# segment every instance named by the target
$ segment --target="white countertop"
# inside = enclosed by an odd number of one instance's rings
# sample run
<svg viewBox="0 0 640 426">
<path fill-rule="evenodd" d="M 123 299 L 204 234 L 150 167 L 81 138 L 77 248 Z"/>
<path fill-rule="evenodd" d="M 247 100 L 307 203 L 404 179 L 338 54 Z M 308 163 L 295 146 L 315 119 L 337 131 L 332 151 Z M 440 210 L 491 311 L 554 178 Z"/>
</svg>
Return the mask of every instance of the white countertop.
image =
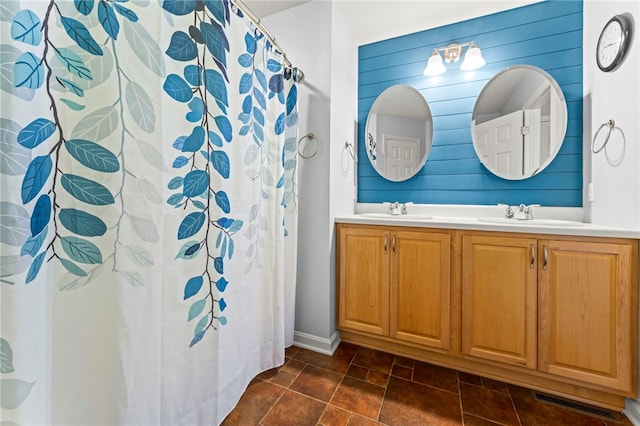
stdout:
<svg viewBox="0 0 640 426">
<path fill-rule="evenodd" d="M 534 220 L 504 219 L 504 209 L 496 206 L 442 206 L 412 205 L 407 207 L 408 215 L 391 215 L 387 213 L 386 207 L 376 204 L 358 204 L 355 214 L 337 216 L 334 221 L 341 223 L 434 228 L 526 233 L 581 236 L 625 238 L 640 239 L 640 230 L 628 229 L 582 222 L 583 213 L 581 208 L 572 208 L 538 207 L 534 209 Z"/>
</svg>

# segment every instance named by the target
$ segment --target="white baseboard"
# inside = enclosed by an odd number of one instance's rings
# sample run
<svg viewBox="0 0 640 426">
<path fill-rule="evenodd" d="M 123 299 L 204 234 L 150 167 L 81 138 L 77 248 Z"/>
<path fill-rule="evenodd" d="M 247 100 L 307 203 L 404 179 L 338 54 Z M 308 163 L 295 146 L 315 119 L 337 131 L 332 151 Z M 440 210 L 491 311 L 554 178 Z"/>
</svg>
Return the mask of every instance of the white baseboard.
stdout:
<svg viewBox="0 0 640 426">
<path fill-rule="evenodd" d="M 338 330 L 334 332 L 330 339 L 323 338 L 318 336 L 312 335 L 294 330 L 294 339 L 293 344 L 296 346 L 331 356 L 337 348 L 340 342 L 340 335 Z"/>
<path fill-rule="evenodd" d="M 640 400 L 631 399 L 626 397 L 625 402 L 625 406 L 624 413 L 634 426 L 640 426 Z"/>
</svg>

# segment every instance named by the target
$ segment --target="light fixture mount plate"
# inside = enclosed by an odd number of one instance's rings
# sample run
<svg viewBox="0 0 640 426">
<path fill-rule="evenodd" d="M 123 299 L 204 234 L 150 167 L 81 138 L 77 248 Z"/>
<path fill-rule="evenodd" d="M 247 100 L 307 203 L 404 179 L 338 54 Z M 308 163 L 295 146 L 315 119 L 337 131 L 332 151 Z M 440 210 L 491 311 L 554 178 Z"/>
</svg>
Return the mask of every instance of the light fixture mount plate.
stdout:
<svg viewBox="0 0 640 426">
<path fill-rule="evenodd" d="M 456 43 L 452 43 L 445 48 L 444 53 L 444 61 L 448 63 L 454 63 L 460 60 L 462 50 L 462 45 Z"/>
</svg>

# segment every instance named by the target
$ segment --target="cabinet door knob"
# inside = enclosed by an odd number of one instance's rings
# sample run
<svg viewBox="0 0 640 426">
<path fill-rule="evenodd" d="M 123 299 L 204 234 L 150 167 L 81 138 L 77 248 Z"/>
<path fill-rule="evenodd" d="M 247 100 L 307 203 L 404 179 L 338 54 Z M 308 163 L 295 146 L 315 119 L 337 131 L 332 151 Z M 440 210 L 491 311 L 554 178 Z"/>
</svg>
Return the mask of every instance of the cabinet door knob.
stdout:
<svg viewBox="0 0 640 426">
<path fill-rule="evenodd" d="M 392 237 L 392 254 L 395 255 L 396 253 L 396 237 L 394 234 Z"/>
<path fill-rule="evenodd" d="M 387 234 L 385 234 L 383 240 L 383 244 L 384 254 L 387 254 L 387 244 L 388 238 Z"/>
<path fill-rule="evenodd" d="M 535 264 L 536 257 L 535 252 L 535 248 L 534 244 L 531 244 L 530 247 L 530 268 L 534 268 Z"/>
<path fill-rule="evenodd" d="M 542 269 L 545 270 L 548 268 L 548 250 L 546 244 L 543 248 L 543 264 Z"/>
</svg>

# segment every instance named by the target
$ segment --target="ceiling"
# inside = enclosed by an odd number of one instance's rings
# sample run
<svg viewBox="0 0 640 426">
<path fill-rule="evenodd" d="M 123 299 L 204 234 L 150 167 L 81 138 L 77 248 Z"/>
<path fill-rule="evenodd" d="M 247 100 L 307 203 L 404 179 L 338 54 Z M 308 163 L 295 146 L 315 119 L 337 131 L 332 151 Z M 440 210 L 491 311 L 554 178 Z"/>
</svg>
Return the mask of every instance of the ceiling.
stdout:
<svg viewBox="0 0 640 426">
<path fill-rule="evenodd" d="M 395 0 L 333 0 L 341 11 L 357 45 L 361 45 L 437 27 L 538 2 L 542 0 Z M 287 0 L 242 0 L 251 12 L 260 19 L 301 5 L 309 1 Z M 333 1 L 331 0 L 312 0 L 316 1 Z"/>
<path fill-rule="evenodd" d="M 311 0 L 304 0 L 300 1 L 294 0 L 242 0 L 243 3 L 253 12 L 255 16 L 261 19 L 265 17 L 288 9 L 293 8 L 310 1 Z"/>
</svg>

